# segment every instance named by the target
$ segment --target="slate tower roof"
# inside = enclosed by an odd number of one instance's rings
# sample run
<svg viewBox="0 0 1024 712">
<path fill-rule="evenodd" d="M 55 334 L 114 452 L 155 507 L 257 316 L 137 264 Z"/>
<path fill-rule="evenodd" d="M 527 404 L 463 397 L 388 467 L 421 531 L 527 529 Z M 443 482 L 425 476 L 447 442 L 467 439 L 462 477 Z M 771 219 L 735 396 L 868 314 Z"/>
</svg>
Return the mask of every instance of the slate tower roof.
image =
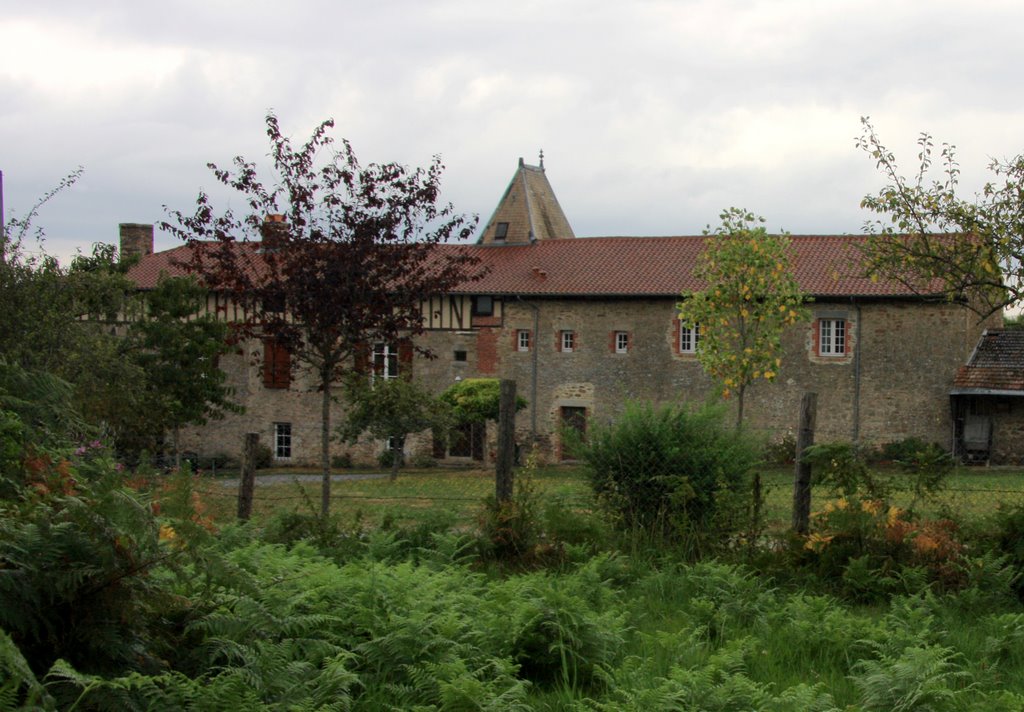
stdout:
<svg viewBox="0 0 1024 712">
<path fill-rule="evenodd" d="M 478 243 L 484 245 L 527 244 L 541 240 L 576 237 L 558 201 L 546 175 L 541 151 L 540 166 L 527 165 L 520 157 L 517 169 L 494 213 L 484 227 Z"/>
</svg>

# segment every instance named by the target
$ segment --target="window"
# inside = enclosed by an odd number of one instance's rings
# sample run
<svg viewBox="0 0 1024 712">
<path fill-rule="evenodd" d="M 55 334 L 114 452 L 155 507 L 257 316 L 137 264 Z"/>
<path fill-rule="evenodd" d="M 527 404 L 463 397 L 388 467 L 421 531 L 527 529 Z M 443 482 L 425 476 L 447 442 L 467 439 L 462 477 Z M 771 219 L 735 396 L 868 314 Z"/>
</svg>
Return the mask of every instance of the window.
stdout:
<svg viewBox="0 0 1024 712">
<path fill-rule="evenodd" d="M 290 363 L 290 353 L 284 343 L 274 337 L 264 338 L 263 369 L 263 382 L 265 388 L 278 389 L 288 389 L 290 385 L 291 370 Z"/>
<path fill-rule="evenodd" d="M 700 341 L 701 329 L 699 324 L 690 325 L 680 322 L 679 327 L 679 353 L 696 353 Z"/>
<path fill-rule="evenodd" d="M 492 316 L 494 311 L 494 306 L 493 297 L 486 295 L 472 297 L 472 316 Z"/>
<path fill-rule="evenodd" d="M 846 354 L 846 320 L 840 318 L 819 319 L 818 344 L 818 353 L 822 356 L 840 357 Z"/>
<path fill-rule="evenodd" d="M 292 455 L 292 435 L 290 422 L 284 422 L 282 423 L 274 423 L 274 447 L 275 459 L 282 460 L 290 459 Z"/>
<path fill-rule="evenodd" d="M 500 222 L 496 224 L 495 235 L 494 240 L 506 240 L 508 232 L 509 224 L 508 222 Z"/>
<path fill-rule="evenodd" d="M 381 378 L 386 380 L 396 378 L 398 374 L 399 359 L 398 350 L 395 346 L 385 343 L 376 343 L 374 347 L 372 355 L 373 375 L 374 379 Z"/>
<path fill-rule="evenodd" d="M 270 290 L 262 296 L 262 307 L 265 312 L 276 314 L 280 314 L 285 312 L 286 301 L 284 293 L 279 290 Z"/>
<path fill-rule="evenodd" d="M 518 330 L 516 338 L 516 347 L 519 352 L 526 352 L 530 351 L 530 342 L 531 332 L 528 330 Z"/>
<path fill-rule="evenodd" d="M 454 350 L 454 361 L 459 362 L 467 362 L 467 351 L 463 350 Z"/>
<path fill-rule="evenodd" d="M 573 352 L 576 344 L 575 339 L 575 332 L 571 330 L 564 330 L 560 332 L 560 350 L 563 352 Z"/>
<path fill-rule="evenodd" d="M 614 332 L 614 352 L 618 354 L 623 354 L 628 353 L 630 344 L 629 333 L 624 331 Z"/>
</svg>

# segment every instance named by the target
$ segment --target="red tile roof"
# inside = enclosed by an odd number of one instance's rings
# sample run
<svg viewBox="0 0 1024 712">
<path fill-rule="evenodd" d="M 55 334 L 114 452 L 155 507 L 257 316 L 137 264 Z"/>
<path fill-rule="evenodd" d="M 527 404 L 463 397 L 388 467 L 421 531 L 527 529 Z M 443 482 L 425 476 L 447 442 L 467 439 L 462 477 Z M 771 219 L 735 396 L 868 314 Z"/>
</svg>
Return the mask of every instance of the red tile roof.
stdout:
<svg viewBox="0 0 1024 712">
<path fill-rule="evenodd" d="M 467 283 L 455 292 L 498 295 L 513 294 L 537 296 L 676 296 L 685 291 L 697 291 L 705 286 L 691 275 L 706 238 L 700 236 L 675 237 L 609 237 L 542 240 L 530 245 L 440 245 L 440 251 L 465 251 L 478 256 L 490 270 L 482 280 Z M 911 296 L 912 291 L 894 282 L 871 280 L 859 275 L 857 245 L 865 238 L 857 236 L 791 236 L 792 258 L 797 279 L 804 291 L 817 297 L 860 296 Z M 184 246 L 144 257 L 128 274 L 142 288 L 152 288 L 161 273 L 180 274 L 183 270 L 174 263 L 188 260 L 191 249 Z M 254 255 L 258 243 L 239 243 L 239 247 Z"/>
</svg>

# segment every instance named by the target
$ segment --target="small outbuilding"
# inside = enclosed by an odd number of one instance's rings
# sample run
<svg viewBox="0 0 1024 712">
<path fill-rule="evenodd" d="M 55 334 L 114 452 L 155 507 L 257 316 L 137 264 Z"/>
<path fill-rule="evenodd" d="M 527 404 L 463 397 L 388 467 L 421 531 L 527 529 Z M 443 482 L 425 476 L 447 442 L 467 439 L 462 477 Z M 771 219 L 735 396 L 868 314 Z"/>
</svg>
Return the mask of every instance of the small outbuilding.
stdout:
<svg viewBox="0 0 1024 712">
<path fill-rule="evenodd" d="M 959 368 L 950 394 L 954 429 L 954 454 L 967 463 L 1024 464 L 1024 329 L 987 329 L 983 333 L 967 364 Z"/>
</svg>

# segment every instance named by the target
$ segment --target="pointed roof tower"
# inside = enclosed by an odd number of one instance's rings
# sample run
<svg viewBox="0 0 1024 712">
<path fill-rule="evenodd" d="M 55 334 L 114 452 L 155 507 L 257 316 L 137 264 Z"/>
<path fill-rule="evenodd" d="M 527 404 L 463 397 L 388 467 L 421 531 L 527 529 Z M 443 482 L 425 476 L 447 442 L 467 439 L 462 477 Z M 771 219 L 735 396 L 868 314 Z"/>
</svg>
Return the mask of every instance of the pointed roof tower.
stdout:
<svg viewBox="0 0 1024 712">
<path fill-rule="evenodd" d="M 483 245 L 528 244 L 538 240 L 576 237 L 560 205 L 546 176 L 541 150 L 539 166 L 526 165 L 521 157 L 517 169 L 496 209 L 484 228 L 478 242 Z"/>
</svg>

